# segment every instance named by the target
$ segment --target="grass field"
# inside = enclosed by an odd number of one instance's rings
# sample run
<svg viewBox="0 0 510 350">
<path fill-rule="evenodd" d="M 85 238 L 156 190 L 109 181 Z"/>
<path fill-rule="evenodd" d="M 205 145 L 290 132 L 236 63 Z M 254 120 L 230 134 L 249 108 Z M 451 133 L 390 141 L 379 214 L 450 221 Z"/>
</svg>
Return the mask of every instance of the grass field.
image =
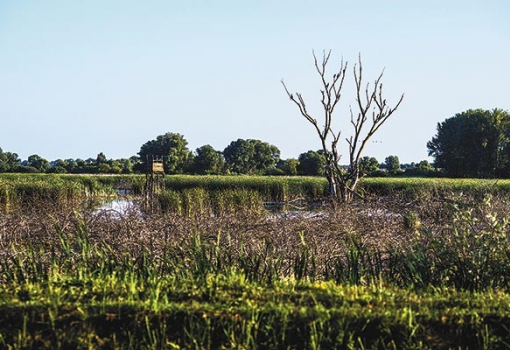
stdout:
<svg viewBox="0 0 510 350">
<path fill-rule="evenodd" d="M 113 196 L 119 181 L 143 184 L 144 177 L 38 176 L 1 175 L 2 199 L 10 209 L 0 211 L 0 348 L 15 349 L 331 349 L 507 349 L 510 345 L 510 228 L 508 182 L 434 179 L 365 179 L 365 200 L 349 205 L 324 206 L 312 212 L 267 212 L 259 204 L 275 198 L 289 200 L 313 193 L 315 197 L 326 181 L 317 178 L 243 177 L 166 177 L 167 187 L 158 202 L 173 209 L 153 212 L 134 210 L 121 214 L 82 205 L 82 200 L 91 196 Z"/>
</svg>

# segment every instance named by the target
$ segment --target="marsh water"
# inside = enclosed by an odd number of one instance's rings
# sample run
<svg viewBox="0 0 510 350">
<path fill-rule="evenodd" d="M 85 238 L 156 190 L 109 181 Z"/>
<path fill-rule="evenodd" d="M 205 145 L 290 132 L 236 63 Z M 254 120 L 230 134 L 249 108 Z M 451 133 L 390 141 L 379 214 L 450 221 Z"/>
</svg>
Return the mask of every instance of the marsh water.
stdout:
<svg viewBox="0 0 510 350">
<path fill-rule="evenodd" d="M 288 202 L 264 202 L 262 206 L 266 209 L 268 219 L 282 218 L 293 219 L 322 219 L 328 216 L 323 202 L 310 202 L 301 199 Z M 131 189 L 120 188 L 118 191 L 118 197 L 100 202 L 93 205 L 96 214 L 101 215 L 106 215 L 112 217 L 121 217 L 134 213 L 138 215 L 142 213 L 142 197 L 136 196 L 131 196 Z M 363 210 L 358 213 L 363 216 L 385 219 L 399 217 L 402 215 L 387 210 L 379 209 Z"/>
</svg>

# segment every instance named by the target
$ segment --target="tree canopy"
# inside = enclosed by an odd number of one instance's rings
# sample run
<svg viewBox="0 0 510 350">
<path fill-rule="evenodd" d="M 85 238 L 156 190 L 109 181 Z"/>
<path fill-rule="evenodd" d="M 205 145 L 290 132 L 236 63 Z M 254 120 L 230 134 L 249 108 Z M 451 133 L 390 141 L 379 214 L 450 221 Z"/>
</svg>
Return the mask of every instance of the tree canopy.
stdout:
<svg viewBox="0 0 510 350">
<path fill-rule="evenodd" d="M 277 165 L 277 168 L 281 170 L 282 174 L 286 175 L 293 176 L 298 174 L 298 168 L 300 163 L 298 159 L 292 158 L 288 158 L 290 159 L 280 160 Z"/>
<path fill-rule="evenodd" d="M 297 167 L 298 174 L 302 175 L 306 175 L 315 176 L 320 175 L 320 176 L 324 175 L 326 163 L 326 158 L 323 152 L 319 152 L 311 150 L 307 151 L 307 152 L 300 154 L 298 159 L 299 163 Z"/>
<path fill-rule="evenodd" d="M 156 156 L 164 158 L 165 173 L 171 174 L 184 173 L 191 163 L 193 155 L 187 147 L 188 143 L 181 134 L 169 132 L 163 135 L 159 135 L 156 139 L 148 141 L 142 145 L 139 153 L 138 153 L 142 162 L 146 162 L 146 157 L 151 156 Z"/>
<path fill-rule="evenodd" d="M 238 139 L 237 141 L 233 141 L 227 146 L 223 152 L 229 170 L 234 173 L 241 174 L 262 174 L 269 169 L 275 168 L 280 158 L 280 150 L 275 146 L 259 140 L 250 139 L 246 140 L 242 139 Z"/>
<path fill-rule="evenodd" d="M 191 169 L 193 173 L 198 174 L 203 174 L 207 175 L 214 174 L 222 174 L 224 170 L 225 165 L 225 161 L 223 156 L 220 152 L 215 150 L 211 145 L 205 145 L 196 149 L 196 154 L 194 158 L 192 167 Z"/>
<path fill-rule="evenodd" d="M 385 158 L 384 166 L 387 170 L 387 172 L 391 175 L 396 175 L 400 172 L 401 172 L 400 160 L 399 160 L 398 156 L 397 156 L 392 155 Z"/>
<path fill-rule="evenodd" d="M 49 161 L 43 158 L 38 155 L 32 155 L 28 157 L 27 161 L 22 164 L 22 165 L 35 168 L 39 172 L 45 172 L 50 168 L 50 164 Z"/>
<path fill-rule="evenodd" d="M 360 173 L 363 175 L 370 175 L 378 171 L 379 171 L 379 164 L 378 160 L 374 157 L 365 156 L 360 159 L 360 163 L 359 165 L 360 169 Z"/>
<path fill-rule="evenodd" d="M 0 172 L 7 172 L 12 171 L 17 167 L 20 165 L 20 160 L 17 153 L 5 152 L 0 147 Z"/>
<path fill-rule="evenodd" d="M 500 177 L 510 175 L 510 114 L 500 109 L 488 110 L 476 109 L 459 113 L 437 125 L 437 134 L 427 144 L 429 156 L 433 156 L 435 160 L 435 167 L 443 169 L 447 176 L 458 177 Z"/>
</svg>

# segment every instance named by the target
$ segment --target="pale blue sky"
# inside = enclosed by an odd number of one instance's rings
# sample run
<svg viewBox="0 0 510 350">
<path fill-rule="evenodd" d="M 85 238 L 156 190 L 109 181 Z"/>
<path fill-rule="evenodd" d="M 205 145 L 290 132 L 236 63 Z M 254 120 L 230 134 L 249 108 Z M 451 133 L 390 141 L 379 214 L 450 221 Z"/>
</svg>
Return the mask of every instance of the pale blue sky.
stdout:
<svg viewBox="0 0 510 350">
<path fill-rule="evenodd" d="M 310 149 L 319 149 L 320 145 L 313 129 L 288 99 L 280 83 L 283 77 L 290 90 L 303 93 L 311 110 L 320 113 L 317 75 L 313 68 L 312 51 L 333 50 L 331 62 L 334 66 L 343 57 L 352 66 L 361 52 L 366 77 L 371 81 L 385 68 L 385 91 L 390 101 L 395 101 L 403 91 L 406 95 L 402 107 L 380 131 L 365 153 L 382 161 L 389 155 L 397 155 L 403 163 L 427 158 L 426 143 L 435 134 L 437 122 L 470 108 L 502 108 L 510 111 L 510 4 L 507 0 L 339 1 L 321 0 L 295 1 L 185 0 L 179 1 L 79 0 L 0 0 L 0 146 L 5 151 L 17 152 L 24 160 L 33 153 L 49 159 L 95 157 L 100 151 L 110 158 L 128 157 L 137 153 L 144 142 L 168 131 L 184 134 L 192 150 L 208 143 L 220 151 L 237 138 L 256 138 L 280 147 L 283 158 L 295 157 Z M 348 137 L 348 107 L 352 102 L 352 84 L 347 84 L 338 124 Z"/>
</svg>

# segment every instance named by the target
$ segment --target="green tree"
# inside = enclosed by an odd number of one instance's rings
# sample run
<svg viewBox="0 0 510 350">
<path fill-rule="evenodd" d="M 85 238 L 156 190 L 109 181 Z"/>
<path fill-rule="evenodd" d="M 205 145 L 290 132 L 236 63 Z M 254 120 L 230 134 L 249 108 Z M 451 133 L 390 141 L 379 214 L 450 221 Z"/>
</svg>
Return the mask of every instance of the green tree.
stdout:
<svg viewBox="0 0 510 350">
<path fill-rule="evenodd" d="M 114 174 L 121 174 L 122 172 L 122 164 L 121 160 L 111 160 L 110 162 L 109 160 L 110 169 L 109 173 Z"/>
<path fill-rule="evenodd" d="M 504 176 L 510 174 L 510 149 L 509 145 L 510 113 L 499 109 L 489 110 L 476 109 L 459 113 L 437 125 L 437 133 L 427 145 L 429 155 L 434 157 L 435 166 L 442 169 L 448 176 L 457 177 L 491 177 Z"/>
<path fill-rule="evenodd" d="M 51 173 L 58 173 L 62 174 L 63 173 L 67 173 L 67 169 L 68 165 L 67 161 L 65 161 L 61 159 L 58 159 L 50 163 L 51 166 L 50 169 L 46 172 Z"/>
<path fill-rule="evenodd" d="M 101 152 L 97 155 L 96 160 L 96 164 L 99 166 L 101 164 L 107 163 L 107 159 L 104 153 Z"/>
<path fill-rule="evenodd" d="M 247 139 L 249 140 L 238 139 L 237 141 L 233 141 L 227 146 L 223 152 L 228 169 L 234 173 L 243 174 L 262 174 L 268 170 L 275 167 L 279 160 L 280 152 L 277 147 L 268 143 L 259 140 Z"/>
<path fill-rule="evenodd" d="M 290 159 L 282 160 L 278 163 L 277 167 L 282 170 L 285 175 L 294 176 L 298 174 L 298 168 L 300 163 L 298 159 L 292 158 L 288 158 Z"/>
<path fill-rule="evenodd" d="M 187 147 L 188 143 L 183 136 L 177 133 L 168 133 L 158 136 L 155 140 L 151 140 L 142 145 L 139 154 L 141 161 L 145 163 L 147 158 L 153 156 L 162 157 L 164 160 L 165 172 L 171 174 L 184 173 L 192 163 L 193 155 Z"/>
<path fill-rule="evenodd" d="M 24 165 L 19 165 L 12 169 L 12 172 L 19 173 L 39 173 L 40 171 L 40 170 L 32 166 Z"/>
<path fill-rule="evenodd" d="M 0 150 L 0 172 L 10 172 L 12 171 L 20 165 L 20 161 L 19 157 L 16 153 L 6 152 L 4 152 L 1 147 Z"/>
<path fill-rule="evenodd" d="M 359 165 L 361 174 L 366 175 L 370 175 L 378 171 L 379 169 L 379 163 L 375 157 L 371 157 L 365 156 L 360 159 L 360 163 Z"/>
<path fill-rule="evenodd" d="M 395 175 L 401 172 L 400 162 L 398 156 L 389 156 L 385 158 L 385 167 L 390 175 Z"/>
<path fill-rule="evenodd" d="M 56 166 L 52 166 L 47 172 L 48 173 L 63 174 L 67 173 L 67 170 L 63 167 L 59 165 L 54 165 Z"/>
<path fill-rule="evenodd" d="M 211 145 L 205 145 L 196 149 L 196 154 L 193 161 L 192 170 L 195 174 L 201 174 L 205 175 L 216 174 L 222 174 L 224 170 L 225 165 L 225 161 L 223 156 L 220 152 L 215 150 Z"/>
<path fill-rule="evenodd" d="M 404 176 L 423 177 L 432 177 L 440 175 L 427 160 L 423 160 L 416 164 L 415 163 L 407 164 L 406 166 L 402 165 L 401 166 L 404 170 Z"/>
<path fill-rule="evenodd" d="M 75 172 L 75 170 L 78 166 L 77 161 L 73 159 L 69 158 L 71 159 L 66 159 L 65 162 L 67 164 L 66 167 L 67 172 L 71 173 Z"/>
<path fill-rule="evenodd" d="M 432 171 L 434 169 L 427 160 L 421 160 L 416 166 L 418 169 L 426 171 Z"/>
<path fill-rule="evenodd" d="M 100 163 L 97 167 L 97 173 L 102 174 L 106 174 L 111 173 L 112 168 L 110 164 L 106 163 Z"/>
<path fill-rule="evenodd" d="M 50 168 L 50 164 L 49 161 L 43 158 L 38 155 L 32 155 L 28 157 L 27 162 L 23 165 L 35 168 L 39 172 L 45 172 Z"/>
<path fill-rule="evenodd" d="M 326 163 L 326 158 L 323 153 L 311 150 L 307 151 L 307 152 L 300 154 L 298 158 L 299 164 L 297 167 L 297 170 L 300 175 L 320 176 L 324 175 Z"/>
<path fill-rule="evenodd" d="M 69 165 L 68 164 L 67 161 L 60 159 L 58 159 L 50 163 L 52 167 L 53 166 L 59 166 L 65 168 Z"/>
<path fill-rule="evenodd" d="M 133 172 L 133 162 L 130 160 L 132 159 L 121 159 L 120 161 L 122 170 L 122 174 L 132 174 Z"/>
</svg>

